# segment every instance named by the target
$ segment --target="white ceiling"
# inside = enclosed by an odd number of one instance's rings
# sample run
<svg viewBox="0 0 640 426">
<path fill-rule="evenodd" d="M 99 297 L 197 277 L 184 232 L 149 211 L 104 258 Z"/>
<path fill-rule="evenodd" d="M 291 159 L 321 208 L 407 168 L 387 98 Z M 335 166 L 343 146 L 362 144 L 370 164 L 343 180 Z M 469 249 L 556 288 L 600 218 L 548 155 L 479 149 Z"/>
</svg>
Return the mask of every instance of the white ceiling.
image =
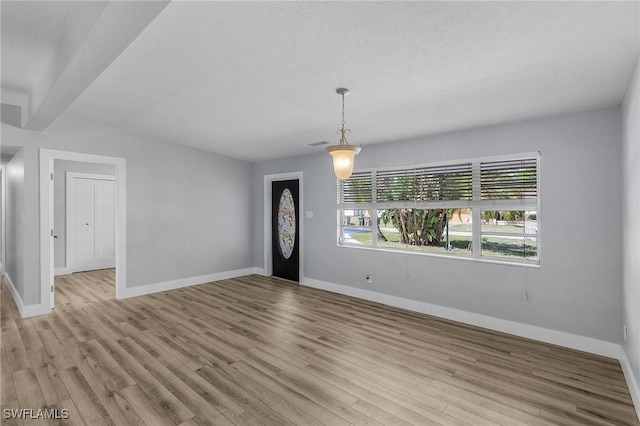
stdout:
<svg viewBox="0 0 640 426">
<path fill-rule="evenodd" d="M 347 86 L 353 93 L 346 98 L 346 122 L 352 130 L 348 142 L 363 145 L 422 136 L 436 133 L 620 104 L 640 51 L 640 10 L 637 2 L 173 2 L 169 4 L 99 77 L 67 108 L 67 114 L 169 142 L 187 145 L 251 161 L 322 151 L 324 147 L 311 147 L 307 144 L 323 140 L 336 142 L 340 118 L 340 99 L 334 89 Z M 64 21 L 69 3 L 47 2 L 47 8 L 7 7 L 2 1 L 2 86 L 25 88 Z"/>
<path fill-rule="evenodd" d="M 54 48 L 65 28 L 71 6 L 71 2 L 23 2 L 3 1 L 1 9 L 2 14 L 0 22 L 2 42 L 1 47 L 2 103 L 22 104 L 28 96 L 31 87 L 42 67 Z"/>
</svg>

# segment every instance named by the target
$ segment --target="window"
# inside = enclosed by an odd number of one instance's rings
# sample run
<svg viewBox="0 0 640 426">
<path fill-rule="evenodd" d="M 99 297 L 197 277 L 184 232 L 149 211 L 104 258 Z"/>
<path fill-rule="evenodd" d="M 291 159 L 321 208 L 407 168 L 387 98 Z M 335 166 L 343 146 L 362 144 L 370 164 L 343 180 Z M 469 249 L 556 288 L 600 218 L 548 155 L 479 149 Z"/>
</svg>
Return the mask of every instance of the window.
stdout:
<svg viewBox="0 0 640 426">
<path fill-rule="evenodd" d="M 531 212 L 523 211 L 482 211 L 481 216 L 481 244 L 482 256 L 489 257 L 493 257 L 516 258 L 535 261 L 537 260 L 537 227 L 536 214 Z"/>
<path fill-rule="evenodd" d="M 514 156 L 485 158 L 446 164 L 356 171 L 348 180 L 338 181 L 339 244 L 346 246 L 506 261 L 538 264 L 539 260 L 538 153 Z"/>
</svg>

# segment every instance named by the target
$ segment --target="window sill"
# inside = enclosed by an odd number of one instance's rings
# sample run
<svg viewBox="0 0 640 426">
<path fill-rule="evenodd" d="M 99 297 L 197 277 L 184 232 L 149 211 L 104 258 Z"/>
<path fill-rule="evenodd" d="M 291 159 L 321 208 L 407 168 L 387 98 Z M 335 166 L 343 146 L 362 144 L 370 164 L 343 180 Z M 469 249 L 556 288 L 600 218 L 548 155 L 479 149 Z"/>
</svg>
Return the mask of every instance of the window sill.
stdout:
<svg viewBox="0 0 640 426">
<path fill-rule="evenodd" d="M 375 248 L 361 245 L 346 243 L 341 244 L 337 244 L 337 247 L 342 248 L 362 250 L 377 252 L 391 253 L 401 255 L 422 256 L 446 259 L 467 261 L 479 263 L 494 264 L 510 266 L 540 269 L 541 267 L 540 263 L 527 263 L 517 260 L 510 261 L 494 257 L 483 257 L 479 258 L 473 257 L 468 257 L 431 253 L 408 251 L 391 250 L 383 248 Z"/>
</svg>

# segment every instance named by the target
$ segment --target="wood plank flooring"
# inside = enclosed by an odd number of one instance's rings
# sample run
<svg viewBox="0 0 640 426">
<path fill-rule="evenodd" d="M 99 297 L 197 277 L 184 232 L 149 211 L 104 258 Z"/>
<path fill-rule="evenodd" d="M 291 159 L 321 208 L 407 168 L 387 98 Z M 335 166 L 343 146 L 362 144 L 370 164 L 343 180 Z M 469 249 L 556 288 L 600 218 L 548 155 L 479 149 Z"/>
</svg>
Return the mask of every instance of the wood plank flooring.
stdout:
<svg viewBox="0 0 640 426">
<path fill-rule="evenodd" d="M 57 310 L 66 310 L 69 308 L 79 308 L 97 302 L 115 299 L 115 269 L 101 270 L 57 276 L 55 278 L 55 306 Z"/>
<path fill-rule="evenodd" d="M 113 270 L 70 275 L 57 285 L 55 313 L 22 320 L 6 288 L 2 286 L 0 315 L 1 409 L 42 408 L 70 410 L 68 420 L 36 420 L 2 419 L 4 424 L 143 425 L 430 425 L 639 425 L 618 361 L 452 322 L 259 276 L 249 276 L 124 300 L 113 300 Z"/>
</svg>

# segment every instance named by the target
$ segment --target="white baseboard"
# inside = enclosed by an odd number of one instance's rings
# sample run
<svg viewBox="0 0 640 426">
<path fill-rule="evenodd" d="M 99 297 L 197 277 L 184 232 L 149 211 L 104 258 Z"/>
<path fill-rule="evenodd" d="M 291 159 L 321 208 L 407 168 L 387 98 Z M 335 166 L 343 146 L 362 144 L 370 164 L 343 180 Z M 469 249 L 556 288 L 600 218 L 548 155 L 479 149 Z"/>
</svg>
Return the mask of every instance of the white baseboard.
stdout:
<svg viewBox="0 0 640 426">
<path fill-rule="evenodd" d="M 624 375 L 626 381 L 630 392 L 631 397 L 635 407 L 637 416 L 640 421 L 640 387 L 633 372 L 625 351 L 621 345 L 619 358 L 620 362 Z"/>
<path fill-rule="evenodd" d="M 266 276 L 266 272 L 264 268 L 260 268 L 254 267 L 253 270 L 253 274 L 264 276 Z"/>
<path fill-rule="evenodd" d="M 73 272 L 73 270 L 67 267 L 56 267 L 58 268 L 54 268 L 54 276 L 65 275 L 72 274 Z"/>
<path fill-rule="evenodd" d="M 254 268 L 246 268 L 244 269 L 234 270 L 200 276 L 193 277 L 139 286 L 125 288 L 121 299 L 138 296 L 185 287 L 226 279 L 253 274 L 256 273 Z"/>
<path fill-rule="evenodd" d="M 22 318 L 24 318 L 46 314 L 51 312 L 50 306 L 43 306 L 42 304 L 30 305 L 24 305 L 21 297 L 17 291 L 9 275 L 4 273 L 5 282 L 14 300 Z"/>
<path fill-rule="evenodd" d="M 619 359 L 620 351 L 620 345 L 613 343 L 550 329 L 539 327 L 446 307 L 384 294 L 367 290 L 308 278 L 304 278 L 301 283 L 303 285 L 384 304 L 468 324 L 544 342 L 579 350 L 612 358 Z"/>
</svg>

